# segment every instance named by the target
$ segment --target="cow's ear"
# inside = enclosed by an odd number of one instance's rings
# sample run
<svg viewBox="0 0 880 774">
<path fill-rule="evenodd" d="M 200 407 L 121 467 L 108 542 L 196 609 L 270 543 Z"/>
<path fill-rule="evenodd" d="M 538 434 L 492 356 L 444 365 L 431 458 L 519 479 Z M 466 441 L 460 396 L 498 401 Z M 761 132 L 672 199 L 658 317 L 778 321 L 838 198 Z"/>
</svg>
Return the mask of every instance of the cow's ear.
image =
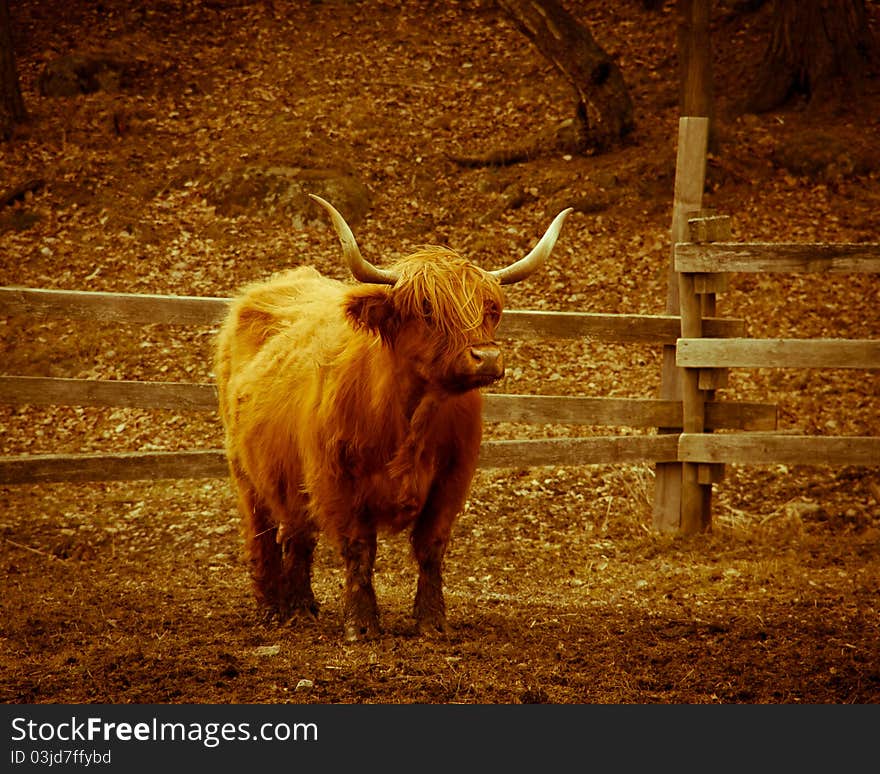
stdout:
<svg viewBox="0 0 880 774">
<path fill-rule="evenodd" d="M 369 330 L 380 335 L 384 342 L 392 342 L 397 329 L 396 316 L 391 295 L 391 288 L 381 285 L 365 285 L 355 289 L 349 293 L 345 306 L 346 315 L 355 327 Z"/>
</svg>

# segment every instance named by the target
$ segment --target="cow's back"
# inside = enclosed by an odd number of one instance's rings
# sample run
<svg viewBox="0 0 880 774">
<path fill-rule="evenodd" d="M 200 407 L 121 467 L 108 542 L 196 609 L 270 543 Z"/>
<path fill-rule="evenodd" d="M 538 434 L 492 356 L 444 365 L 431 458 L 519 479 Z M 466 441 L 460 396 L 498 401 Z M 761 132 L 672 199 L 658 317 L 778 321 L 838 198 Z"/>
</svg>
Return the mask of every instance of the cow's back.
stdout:
<svg viewBox="0 0 880 774">
<path fill-rule="evenodd" d="M 298 324 L 306 324 L 317 315 L 324 317 L 328 314 L 335 317 L 344 288 L 340 282 L 326 278 L 310 267 L 302 267 L 276 275 L 272 279 L 247 286 L 233 302 L 219 334 L 217 358 L 221 361 L 228 358 L 232 371 L 239 365 L 251 361 L 271 337 Z"/>
<path fill-rule="evenodd" d="M 279 274 L 267 281 L 255 283 L 245 288 L 234 301 L 218 335 L 215 364 L 221 416 L 227 431 L 227 446 L 236 444 L 236 437 L 245 427 L 261 420 L 260 414 L 270 416 L 276 409 L 270 404 L 295 401 L 308 393 L 322 362 L 333 358 L 352 331 L 341 310 L 346 286 L 341 282 L 324 277 L 312 268 L 302 267 Z"/>
<path fill-rule="evenodd" d="M 294 328 L 308 329 L 328 320 L 338 323 L 342 321 L 340 304 L 344 290 L 343 283 L 324 277 L 311 267 L 302 267 L 276 275 L 272 279 L 249 285 L 234 299 L 219 332 L 215 357 L 215 374 L 222 388 L 231 377 L 252 362 L 271 339 Z"/>
</svg>

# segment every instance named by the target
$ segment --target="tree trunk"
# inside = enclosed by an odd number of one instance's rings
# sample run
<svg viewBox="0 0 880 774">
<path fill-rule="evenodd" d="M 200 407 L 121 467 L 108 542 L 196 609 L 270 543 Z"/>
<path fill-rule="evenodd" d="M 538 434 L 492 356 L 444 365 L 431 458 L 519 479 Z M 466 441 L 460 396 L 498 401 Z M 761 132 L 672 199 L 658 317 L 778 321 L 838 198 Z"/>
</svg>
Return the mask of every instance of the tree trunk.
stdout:
<svg viewBox="0 0 880 774">
<path fill-rule="evenodd" d="M 714 95 L 710 27 L 710 14 L 711 0 L 677 0 L 677 45 L 679 64 L 680 92 L 679 104 L 681 117 L 705 117 L 709 119 L 709 128 L 710 146 L 714 145 L 712 140 L 714 119 Z"/>
<path fill-rule="evenodd" d="M 579 139 L 583 149 L 604 150 L 632 130 L 634 124 L 632 102 L 621 71 L 604 50 L 596 43 L 588 29 L 567 12 L 558 0 L 499 0 L 499 5 L 515 25 L 560 72 L 573 87 L 577 98 L 576 115 Z"/>
<path fill-rule="evenodd" d="M 0 139 L 6 139 L 10 137 L 13 125 L 24 121 L 27 116 L 21 92 L 15 63 L 13 50 L 8 0 L 0 0 Z"/>
<path fill-rule="evenodd" d="M 761 67 L 762 74 L 746 107 L 750 112 L 764 112 L 781 106 L 796 94 L 803 95 L 807 101 L 818 104 L 854 97 L 874 43 L 868 25 L 864 0 L 773 0 L 773 28 L 770 42 Z"/>
</svg>

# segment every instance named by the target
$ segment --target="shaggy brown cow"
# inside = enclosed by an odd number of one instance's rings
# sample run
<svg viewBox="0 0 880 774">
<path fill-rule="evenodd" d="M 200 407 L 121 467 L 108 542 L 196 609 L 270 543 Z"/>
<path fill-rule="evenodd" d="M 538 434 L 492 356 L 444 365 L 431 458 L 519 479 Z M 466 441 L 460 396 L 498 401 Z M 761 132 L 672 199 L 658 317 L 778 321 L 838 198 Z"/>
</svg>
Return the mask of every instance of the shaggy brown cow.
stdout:
<svg viewBox="0 0 880 774">
<path fill-rule="evenodd" d="M 531 254 L 506 268 L 491 273 L 469 263 L 447 248 L 428 247 L 384 270 L 364 260 L 344 219 L 328 202 L 313 196 L 329 212 L 353 275 L 364 284 L 344 284 L 305 267 L 285 272 L 267 281 L 251 285 L 235 300 L 219 334 L 215 365 L 231 475 L 236 486 L 251 574 L 258 600 L 282 618 L 317 615 L 318 607 L 311 585 L 311 563 L 319 530 L 337 542 L 345 566 L 344 631 L 348 641 L 379 635 L 378 610 L 372 580 L 378 529 L 412 529 L 411 540 L 419 570 L 413 613 L 422 634 L 447 630 L 441 567 L 454 520 L 463 506 L 476 466 L 481 437 L 481 388 L 503 376 L 502 356 L 493 339 L 503 306 L 502 283 L 516 282 L 534 271 L 550 254 L 569 209 L 558 215 Z"/>
</svg>

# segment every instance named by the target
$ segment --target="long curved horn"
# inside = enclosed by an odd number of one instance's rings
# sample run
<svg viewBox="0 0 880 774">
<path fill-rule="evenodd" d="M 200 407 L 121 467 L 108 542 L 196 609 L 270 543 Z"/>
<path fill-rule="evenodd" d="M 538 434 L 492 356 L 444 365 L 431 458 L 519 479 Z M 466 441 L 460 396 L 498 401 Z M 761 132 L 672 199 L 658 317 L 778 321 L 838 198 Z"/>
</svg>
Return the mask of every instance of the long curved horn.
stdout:
<svg viewBox="0 0 880 774">
<path fill-rule="evenodd" d="M 574 209 L 568 208 L 558 214 L 537 244 L 525 257 L 502 269 L 489 272 L 498 279 L 501 284 L 511 284 L 526 278 L 536 270 L 550 255 L 566 218 Z"/>
<path fill-rule="evenodd" d="M 353 234 L 343 217 L 329 202 L 314 194 L 308 195 L 328 211 L 335 230 L 342 245 L 346 262 L 353 276 L 361 282 L 377 284 L 395 284 L 399 277 L 396 273 L 378 268 L 365 260 L 362 256 Z"/>
</svg>

